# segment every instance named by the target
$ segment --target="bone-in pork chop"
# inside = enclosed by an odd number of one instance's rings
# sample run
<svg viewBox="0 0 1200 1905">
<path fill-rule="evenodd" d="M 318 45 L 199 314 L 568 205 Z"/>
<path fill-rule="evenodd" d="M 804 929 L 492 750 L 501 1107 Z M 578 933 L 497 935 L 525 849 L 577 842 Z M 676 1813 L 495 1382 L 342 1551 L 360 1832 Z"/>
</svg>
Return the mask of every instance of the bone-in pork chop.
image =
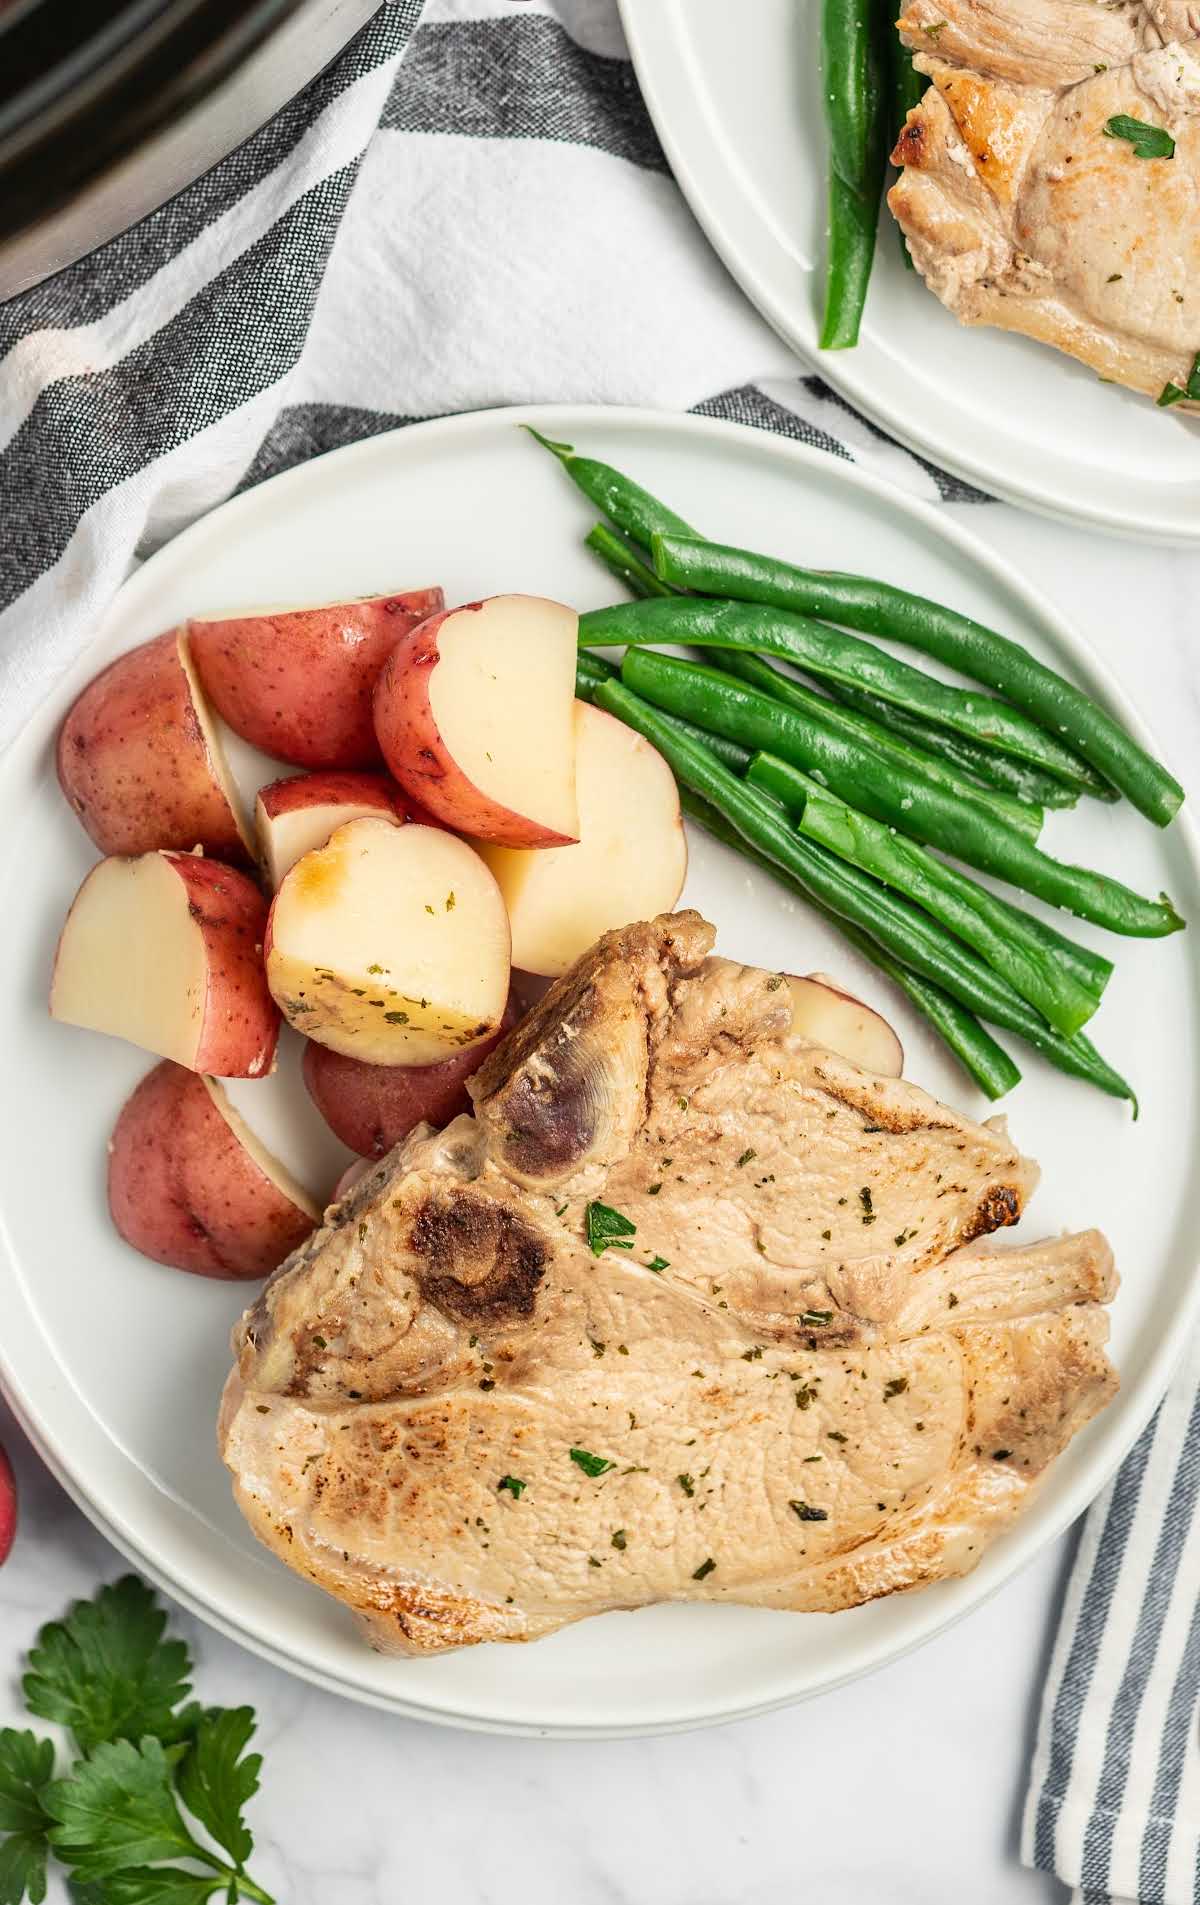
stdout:
<svg viewBox="0 0 1200 1905">
<path fill-rule="evenodd" d="M 894 157 L 904 169 L 888 198 L 917 266 L 938 297 L 965 323 L 998 325 L 1056 346 L 1091 366 L 1101 376 L 1159 398 L 1169 384 L 1185 388 L 1200 347 L 1200 5 L 1180 0 L 908 0 L 898 30 L 932 83 L 902 132 Z M 1172 157 L 1140 157 L 1138 145 L 1105 129 L 1131 120 L 1175 140 Z"/>
<path fill-rule="evenodd" d="M 277 1273 L 239 1326 L 219 1434 L 249 1524 L 289 1565 L 350 1605 L 381 1649 L 420 1654 L 483 1640 L 529 1640 L 588 1614 L 668 1600 L 724 1600 L 784 1609 L 832 1610 L 967 1570 L 1023 1505 L 1049 1463 L 1116 1386 L 1104 1349 L 1114 1276 L 1107 1244 L 1094 1232 L 1003 1252 L 983 1246 L 985 1234 L 1016 1222 L 1038 1175 L 996 1121 L 978 1126 L 907 1083 L 877 1078 L 791 1033 L 789 991 L 778 975 L 707 956 L 714 934 L 694 912 L 607 934 L 492 1055 L 474 1081 L 475 1114 L 415 1135 L 380 1162 Z"/>
</svg>

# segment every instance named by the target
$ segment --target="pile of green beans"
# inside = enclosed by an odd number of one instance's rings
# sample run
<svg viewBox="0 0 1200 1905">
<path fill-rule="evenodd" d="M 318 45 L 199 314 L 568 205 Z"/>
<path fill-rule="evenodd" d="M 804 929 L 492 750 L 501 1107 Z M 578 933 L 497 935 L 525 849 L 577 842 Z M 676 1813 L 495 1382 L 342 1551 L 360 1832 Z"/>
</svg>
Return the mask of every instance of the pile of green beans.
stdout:
<svg viewBox="0 0 1200 1905">
<path fill-rule="evenodd" d="M 686 809 L 703 826 L 806 898 L 907 993 L 984 1091 L 999 1097 L 1020 1074 L 982 1022 L 1022 1037 L 1058 1068 L 1136 1106 L 1133 1090 L 1083 1035 L 1113 972 L 1112 962 L 948 863 L 943 854 L 1112 932 L 1135 937 L 1161 937 L 1184 926 L 1168 897 L 1146 898 L 1109 876 L 1050 857 L 1036 845 L 1046 807 L 1067 808 L 1082 796 L 1129 800 L 1157 824 L 1166 826 L 1183 797 L 1178 782 L 1099 704 L 1013 641 L 959 613 L 889 584 L 795 567 L 746 550 L 705 541 L 654 496 L 610 466 L 540 437 L 583 493 L 607 515 L 586 543 L 637 599 L 580 617 L 577 692 L 623 720 L 656 746 L 674 771 Z M 992 692 L 958 688 L 897 660 L 861 635 L 883 635 L 924 651 Z M 660 652 L 664 646 L 700 651 L 704 660 Z M 596 649 L 623 649 L 619 670 Z"/>
</svg>

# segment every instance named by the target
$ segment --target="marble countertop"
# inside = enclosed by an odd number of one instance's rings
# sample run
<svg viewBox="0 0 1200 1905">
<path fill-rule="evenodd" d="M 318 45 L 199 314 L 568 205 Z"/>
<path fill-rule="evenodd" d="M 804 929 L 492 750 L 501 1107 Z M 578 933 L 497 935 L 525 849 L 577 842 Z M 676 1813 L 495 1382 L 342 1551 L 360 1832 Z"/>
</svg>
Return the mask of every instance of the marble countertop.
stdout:
<svg viewBox="0 0 1200 1905">
<path fill-rule="evenodd" d="M 1018 1866 L 1017 1827 L 1036 1708 L 1071 1546 L 1068 1536 L 954 1630 L 872 1678 L 790 1711 L 690 1736 L 604 1744 L 498 1738 L 418 1725 L 350 1704 L 284 1675 L 183 1614 L 178 1619 L 198 1658 L 200 1692 L 205 1701 L 255 1704 L 267 1765 L 251 1818 L 261 1847 L 253 1869 L 284 1905 L 392 1905 L 402 1897 L 460 1905 L 729 1905 L 790 1905 L 802 1893 L 841 1905 L 927 1905 L 969 1897 L 972 1905 L 1038 1905 L 1067 1898 L 1062 1886 Z M 1170 760 L 1188 771 L 1200 743 L 1200 675 L 1192 663 L 1190 622 L 1200 591 L 1200 556 L 1109 542 L 998 505 L 955 512 L 1053 599 L 1116 667 Z M 19 1719 L 19 1664 L 39 1624 L 123 1568 L 118 1556 L 63 1496 L 0 1404 L 0 1439 L 12 1453 L 23 1498 L 19 1541 L 0 1577 L 0 1725 Z"/>
</svg>

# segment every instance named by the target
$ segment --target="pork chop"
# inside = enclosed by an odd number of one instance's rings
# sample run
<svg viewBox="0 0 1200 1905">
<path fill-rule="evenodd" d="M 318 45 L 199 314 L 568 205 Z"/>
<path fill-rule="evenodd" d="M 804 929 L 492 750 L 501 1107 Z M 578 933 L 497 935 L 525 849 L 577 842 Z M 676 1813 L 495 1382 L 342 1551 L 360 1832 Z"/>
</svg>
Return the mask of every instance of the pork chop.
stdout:
<svg viewBox="0 0 1200 1905">
<path fill-rule="evenodd" d="M 888 199 L 927 285 L 964 323 L 995 325 L 1058 346 L 1107 378 L 1158 399 L 1168 385 L 1185 388 L 1200 348 L 1200 5 L 1184 0 L 909 0 L 898 23 L 901 37 L 933 84 L 909 116 L 893 157 L 903 170 Z M 1123 116 L 1172 135 L 1174 156 L 1147 158 L 1105 128 Z"/>
<path fill-rule="evenodd" d="M 691 912 L 606 934 L 492 1055 L 473 1083 L 474 1114 L 414 1135 L 374 1167 L 272 1279 L 237 1329 L 219 1436 L 240 1505 L 257 1535 L 295 1569 L 350 1605 L 381 1650 L 419 1655 L 482 1640 L 529 1640 L 589 1614 L 676 1599 L 731 1601 L 784 1609 L 831 1610 L 966 1571 L 1024 1504 L 1049 1463 L 1116 1387 L 1104 1349 L 1114 1276 L 1109 1248 L 1095 1231 L 1006 1252 L 985 1247 L 986 1234 L 1016 1222 L 1038 1176 L 996 1120 L 977 1125 L 905 1082 L 878 1078 L 790 1033 L 790 993 L 778 975 L 709 956 L 713 929 Z"/>
</svg>

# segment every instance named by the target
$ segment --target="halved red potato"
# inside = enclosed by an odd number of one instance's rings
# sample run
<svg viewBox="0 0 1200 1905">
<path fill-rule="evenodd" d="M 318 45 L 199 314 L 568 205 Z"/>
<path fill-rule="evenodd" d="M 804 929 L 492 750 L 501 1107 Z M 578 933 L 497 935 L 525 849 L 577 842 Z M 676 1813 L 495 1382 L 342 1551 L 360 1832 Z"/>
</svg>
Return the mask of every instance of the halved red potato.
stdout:
<svg viewBox="0 0 1200 1905">
<path fill-rule="evenodd" d="M 558 977 L 605 931 L 672 910 L 687 876 L 687 850 L 676 783 L 669 767 L 653 746 L 618 719 L 583 702 L 575 702 L 576 779 L 580 837 L 577 844 L 530 851 L 476 841 L 476 847 L 496 877 L 509 912 L 514 967 L 540 975 Z"/>
<path fill-rule="evenodd" d="M 212 1278 L 232 1279 L 265 1277 L 308 1236 L 321 1219 L 321 1208 L 256 1138 L 217 1081 L 164 1060 L 143 1079 L 121 1111 L 109 1143 L 108 1196 L 110 1212 L 119 1234 L 142 1254 L 171 1267 Z"/>
<path fill-rule="evenodd" d="M 278 887 L 284 876 L 302 855 L 325 844 L 337 828 L 353 819 L 374 816 L 402 825 L 408 817 L 408 798 L 386 776 L 340 770 L 327 770 L 278 780 L 259 790 L 256 803 L 256 825 L 262 858 L 273 889 Z"/>
<path fill-rule="evenodd" d="M 172 630 L 120 656 L 82 691 L 64 721 L 57 745 L 57 771 L 62 790 L 92 840 L 104 854 L 138 854 L 160 848 L 191 849 L 198 845 L 213 856 L 245 864 L 254 861 L 253 843 L 182 630 Z"/>
<path fill-rule="evenodd" d="M 7 1559 L 15 1538 L 18 1509 L 16 1481 L 9 1459 L 4 1449 L 0 1446 L 0 1566 Z"/>
<path fill-rule="evenodd" d="M 549 847 L 578 839 L 573 714 L 578 616 L 563 605 L 538 597 L 506 594 L 434 616 L 397 644 L 380 675 L 375 694 L 376 731 L 387 765 L 402 787 L 445 824 L 461 832 L 514 847 Z"/>
<path fill-rule="evenodd" d="M 878 1013 L 853 996 L 844 992 L 826 974 L 814 973 L 805 977 L 788 975 L 793 1007 L 792 1032 L 849 1060 L 866 1071 L 884 1077 L 902 1077 L 904 1056 L 900 1039 L 889 1023 Z"/>
<path fill-rule="evenodd" d="M 510 994 L 500 1026 L 488 1038 L 436 1064 L 386 1066 L 366 1063 L 311 1041 L 306 1046 L 302 1065 L 304 1082 L 316 1106 L 335 1136 L 364 1158 L 380 1158 L 422 1121 L 439 1128 L 471 1106 L 465 1083 L 521 1015 L 515 998 Z"/>
<path fill-rule="evenodd" d="M 270 611 L 190 622 L 188 632 L 196 668 L 213 705 L 236 733 L 275 758 L 310 768 L 368 768 L 378 764 L 380 755 L 373 724 L 372 697 L 377 677 L 392 648 L 409 630 L 445 606 L 440 588 L 367 598 L 306 609 Z"/>
<path fill-rule="evenodd" d="M 247 875 L 196 855 L 157 851 L 135 858 L 107 858 L 94 867 L 78 890 L 57 945 L 49 1007 L 55 1019 L 122 1038 L 192 1070 L 226 1076 L 256 1077 L 271 1069 L 280 1019 L 265 982 L 262 953 L 267 920 L 266 901 Z"/>
<path fill-rule="evenodd" d="M 503 901 L 492 875 L 468 845 L 445 830 L 368 818 L 342 825 L 325 846 L 302 857 L 285 877 L 271 907 L 266 936 L 266 980 L 285 1018 L 307 1036 L 332 1049 L 375 1065 L 425 1065 L 484 1041 L 500 1024 L 509 988 L 509 927 Z"/>
</svg>

